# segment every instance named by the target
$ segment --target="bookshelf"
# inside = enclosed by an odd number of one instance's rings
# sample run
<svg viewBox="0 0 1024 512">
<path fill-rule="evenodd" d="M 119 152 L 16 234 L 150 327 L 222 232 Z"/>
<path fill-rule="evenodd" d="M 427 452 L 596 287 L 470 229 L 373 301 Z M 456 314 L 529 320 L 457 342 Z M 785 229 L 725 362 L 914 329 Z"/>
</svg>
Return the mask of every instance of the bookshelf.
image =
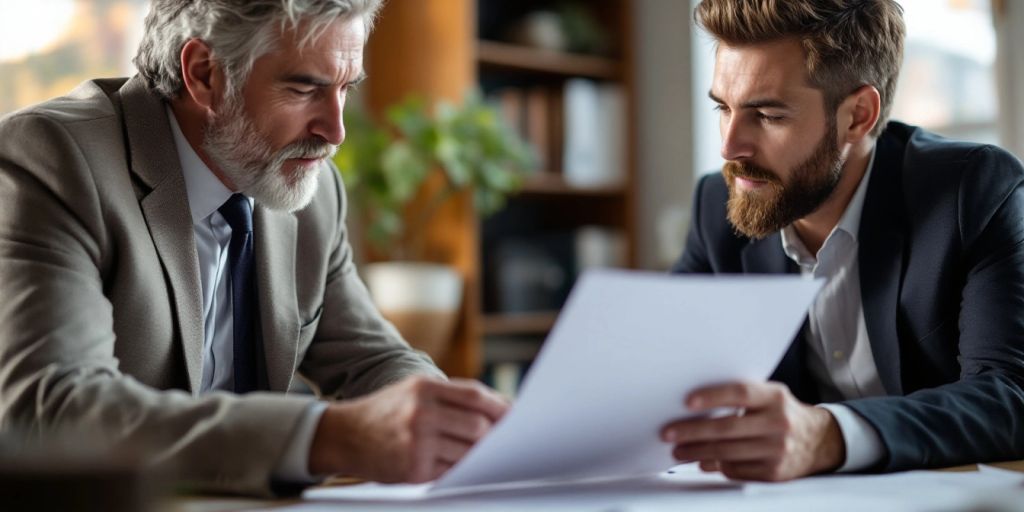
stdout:
<svg viewBox="0 0 1024 512">
<path fill-rule="evenodd" d="M 483 318 L 483 331 L 485 335 L 545 335 L 553 327 L 559 311 L 537 311 L 539 312 L 486 314 Z"/>
<path fill-rule="evenodd" d="M 539 168 L 505 210 L 480 224 L 483 379 L 508 394 L 515 394 L 515 376 L 521 376 L 552 326 L 577 275 L 586 267 L 595 266 L 580 255 L 587 247 L 602 246 L 601 239 L 613 241 L 602 245 L 616 256 L 598 257 L 598 266 L 635 266 L 635 134 L 629 0 L 605 0 L 577 3 L 602 34 L 600 49 L 551 48 L 517 36 L 539 11 L 550 21 L 552 13 L 562 17 L 565 2 L 538 0 L 512 1 L 478 0 L 475 54 L 477 85 L 485 95 L 538 151 Z M 589 177 L 586 159 L 574 161 L 571 155 L 577 155 L 581 140 L 617 146 L 617 150 L 590 160 L 603 165 L 604 170 Z M 599 115 L 572 119 L 580 104 L 593 110 L 618 110 L 610 119 Z M 597 127 L 589 139 L 572 132 L 590 128 Z M 542 274 L 551 287 L 547 288 L 530 279 Z M 615 101 L 601 101 L 605 94 Z"/>
<path fill-rule="evenodd" d="M 369 110 L 377 113 L 412 92 L 427 100 L 456 100 L 477 88 L 494 103 L 538 150 L 539 166 L 504 211 L 486 220 L 476 217 L 469 196 L 456 197 L 424 235 L 442 261 L 455 266 L 465 280 L 465 300 L 449 356 L 438 362 L 449 375 L 481 378 L 492 384 L 507 383 L 521 375 L 555 322 L 559 310 L 581 267 L 591 265 L 635 266 L 635 134 L 629 0 L 596 0 L 571 4 L 590 20 L 598 35 L 596 47 L 584 52 L 570 45 L 552 50 L 509 35 L 509 31 L 538 12 L 546 13 L 546 24 L 568 4 L 561 0 L 391 0 L 386 3 L 366 49 L 365 66 L 370 77 L 364 89 Z M 606 146 L 616 148 L 610 158 L 598 159 L 602 174 L 589 175 L 590 167 L 565 155 Z M 556 289 L 546 290 L 514 287 L 542 275 Z M 566 125 L 600 128 L 585 133 Z M 566 103 L 580 100 L 584 106 L 569 107 Z M 597 256 L 579 257 L 595 248 Z M 583 120 L 574 111 L 592 116 Z M 605 109 L 616 116 L 602 117 Z"/>
<path fill-rule="evenodd" d="M 525 73 L 546 74 L 567 77 L 584 77 L 596 79 L 611 80 L 621 79 L 623 72 L 621 62 L 615 59 L 593 56 L 574 54 L 562 51 L 538 49 L 490 40 L 478 39 L 476 43 L 477 63 L 482 69 L 502 69 Z"/>
<path fill-rule="evenodd" d="M 627 190 L 625 186 L 620 184 L 582 187 L 569 184 L 560 174 L 549 172 L 543 172 L 528 179 L 519 194 L 530 195 L 544 195 L 570 197 L 606 197 L 625 196 Z"/>
</svg>

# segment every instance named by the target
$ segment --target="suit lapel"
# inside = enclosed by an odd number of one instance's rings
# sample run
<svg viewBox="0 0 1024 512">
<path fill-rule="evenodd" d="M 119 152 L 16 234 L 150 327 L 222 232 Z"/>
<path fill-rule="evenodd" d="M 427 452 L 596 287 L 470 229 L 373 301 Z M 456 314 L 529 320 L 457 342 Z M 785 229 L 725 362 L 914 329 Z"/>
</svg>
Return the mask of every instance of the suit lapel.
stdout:
<svg viewBox="0 0 1024 512">
<path fill-rule="evenodd" d="M 254 228 L 258 299 L 261 323 L 262 342 L 265 359 L 268 389 L 275 391 L 287 391 L 295 371 L 298 336 L 300 325 L 298 315 L 295 282 L 296 219 L 293 214 L 271 211 L 257 204 L 254 216 Z"/>
<path fill-rule="evenodd" d="M 783 251 L 780 233 L 777 232 L 760 240 L 751 241 L 741 252 L 741 259 L 744 273 L 782 274 L 792 272 L 790 261 Z"/>
<path fill-rule="evenodd" d="M 806 322 L 797 334 L 778 366 L 769 379 L 785 383 L 798 398 L 806 402 L 816 402 L 817 391 L 807 374 L 805 362 L 806 352 L 806 341 L 804 335 Z M 781 235 L 777 232 L 765 238 L 750 243 L 741 251 L 741 259 L 744 273 L 765 274 L 783 274 L 796 272 L 795 264 L 786 256 L 782 248 Z"/>
<path fill-rule="evenodd" d="M 900 371 L 900 352 L 897 327 L 898 298 L 902 281 L 904 234 L 902 230 L 905 220 L 901 207 L 903 203 L 901 181 L 902 172 L 899 148 L 884 135 L 878 139 L 874 166 L 866 194 L 859 232 L 859 269 L 863 309 L 874 360 L 883 386 L 889 395 L 903 395 Z"/>
<path fill-rule="evenodd" d="M 150 92 L 140 78 L 136 77 L 128 81 L 119 91 L 129 149 L 131 170 L 148 190 L 141 199 L 141 207 L 173 298 L 174 308 L 191 390 L 194 395 L 200 392 L 203 336 L 202 297 L 194 235 L 184 178 L 174 145 L 163 101 Z"/>
</svg>

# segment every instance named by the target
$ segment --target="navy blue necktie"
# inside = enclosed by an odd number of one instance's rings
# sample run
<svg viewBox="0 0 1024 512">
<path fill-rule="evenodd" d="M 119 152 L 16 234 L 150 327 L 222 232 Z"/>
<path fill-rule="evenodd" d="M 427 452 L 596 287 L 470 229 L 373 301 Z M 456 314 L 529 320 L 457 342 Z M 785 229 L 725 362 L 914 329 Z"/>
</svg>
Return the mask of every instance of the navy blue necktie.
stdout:
<svg viewBox="0 0 1024 512">
<path fill-rule="evenodd" d="M 254 283 L 253 266 L 253 236 L 252 209 L 249 200 L 241 194 L 233 194 L 218 210 L 231 227 L 232 232 L 229 249 L 229 264 L 233 319 L 233 352 L 234 392 L 245 393 L 257 389 L 257 369 L 255 329 L 258 313 Z"/>
</svg>

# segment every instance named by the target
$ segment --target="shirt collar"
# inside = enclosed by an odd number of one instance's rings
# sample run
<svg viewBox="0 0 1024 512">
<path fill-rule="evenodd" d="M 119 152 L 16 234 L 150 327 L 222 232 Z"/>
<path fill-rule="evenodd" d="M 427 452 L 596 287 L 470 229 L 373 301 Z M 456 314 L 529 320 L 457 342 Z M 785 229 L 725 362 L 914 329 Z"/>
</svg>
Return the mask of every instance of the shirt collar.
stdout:
<svg viewBox="0 0 1024 512">
<path fill-rule="evenodd" d="M 858 235 L 867 188 L 875 159 L 875 150 L 873 147 L 867 168 L 860 182 L 856 191 L 839 222 L 836 228 L 847 232 L 856 242 Z"/>
<path fill-rule="evenodd" d="M 225 186 L 200 158 L 183 134 L 172 110 L 167 106 L 167 111 L 177 152 L 184 176 L 188 201 L 192 217 L 193 223 L 197 224 L 206 219 L 226 202 L 233 192 Z"/>
<path fill-rule="evenodd" d="M 868 165 L 853 196 L 836 226 L 826 239 L 826 244 L 836 231 L 845 232 L 855 243 L 858 239 L 858 234 L 866 193 L 867 186 L 869 182 L 875 159 L 875 148 L 872 149 Z M 791 259 L 802 266 L 813 265 L 816 260 L 815 256 L 810 254 L 790 224 L 781 230 L 781 240 L 784 252 Z"/>
</svg>

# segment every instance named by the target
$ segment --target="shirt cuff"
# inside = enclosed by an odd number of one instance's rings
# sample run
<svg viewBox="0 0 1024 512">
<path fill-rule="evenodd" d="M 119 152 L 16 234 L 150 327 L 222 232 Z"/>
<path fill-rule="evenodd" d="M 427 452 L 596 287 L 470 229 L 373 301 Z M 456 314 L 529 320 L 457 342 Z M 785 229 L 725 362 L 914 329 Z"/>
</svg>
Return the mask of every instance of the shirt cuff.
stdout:
<svg viewBox="0 0 1024 512">
<path fill-rule="evenodd" d="M 837 422 L 844 441 L 846 457 L 844 462 L 837 472 L 854 472 L 868 468 L 881 460 L 885 456 L 886 448 L 874 427 L 862 417 L 847 406 L 836 404 L 818 404 L 818 406 L 827 410 L 831 413 Z"/>
<path fill-rule="evenodd" d="M 318 479 L 309 473 L 308 462 L 311 445 L 318 423 L 327 406 L 327 402 L 313 402 L 304 412 L 298 423 L 286 448 L 284 455 L 275 468 L 272 475 L 275 480 L 293 483 L 315 483 Z"/>
</svg>

